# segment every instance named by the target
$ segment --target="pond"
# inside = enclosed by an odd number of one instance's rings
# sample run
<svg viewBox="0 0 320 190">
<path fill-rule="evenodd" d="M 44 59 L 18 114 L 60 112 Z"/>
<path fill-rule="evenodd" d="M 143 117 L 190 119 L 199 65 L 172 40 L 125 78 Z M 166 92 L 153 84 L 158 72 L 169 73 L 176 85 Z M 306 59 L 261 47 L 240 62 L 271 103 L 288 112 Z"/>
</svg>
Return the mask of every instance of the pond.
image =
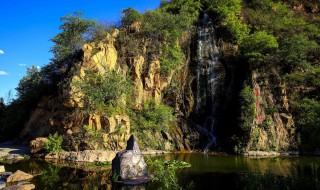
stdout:
<svg viewBox="0 0 320 190">
<path fill-rule="evenodd" d="M 226 155 L 216 155 L 196 153 L 178 153 L 152 157 L 152 159 L 159 159 L 170 160 L 174 159 L 191 163 L 192 167 L 177 170 L 180 185 L 185 188 L 189 183 L 193 183 L 192 189 L 288 189 L 320 189 L 320 157 L 302 156 L 292 156 L 268 158 L 234 156 Z M 36 189 L 96 189 L 149 189 L 151 190 L 159 188 L 159 184 L 152 182 L 143 187 L 136 188 L 124 187 L 112 183 L 110 179 L 110 167 L 105 168 L 101 168 L 79 163 L 49 163 L 43 160 L 31 159 L 22 162 L 11 164 L 5 164 L 6 171 L 15 171 L 18 169 L 36 175 L 30 182 L 36 185 Z"/>
</svg>

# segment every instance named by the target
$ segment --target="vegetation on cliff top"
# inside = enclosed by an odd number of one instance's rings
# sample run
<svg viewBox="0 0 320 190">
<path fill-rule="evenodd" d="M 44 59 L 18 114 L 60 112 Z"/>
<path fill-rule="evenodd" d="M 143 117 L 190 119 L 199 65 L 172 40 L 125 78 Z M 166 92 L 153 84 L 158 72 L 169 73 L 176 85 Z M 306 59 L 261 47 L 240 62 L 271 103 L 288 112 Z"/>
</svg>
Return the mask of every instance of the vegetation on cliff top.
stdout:
<svg viewBox="0 0 320 190">
<path fill-rule="evenodd" d="M 319 134 L 320 128 L 318 122 L 320 99 L 320 87 L 319 76 L 320 72 L 319 59 L 320 28 L 319 3 L 311 1 L 235 0 L 162 0 L 158 9 L 141 13 L 131 8 L 123 10 L 123 15 L 120 28 L 125 29 L 120 32 L 116 45 L 119 52 L 120 62 L 125 62 L 126 58 L 142 55 L 149 60 L 158 59 L 161 63 L 160 72 L 162 77 L 167 77 L 171 75 L 173 70 L 180 67 L 186 60 L 186 51 L 189 45 L 186 41 L 190 40 L 197 24 L 197 20 L 202 13 L 206 13 L 216 22 L 216 31 L 219 38 L 224 41 L 237 46 L 239 50 L 235 54 L 244 66 L 248 65 L 248 72 L 261 68 L 278 68 L 285 84 L 289 99 L 290 110 L 294 115 L 297 127 L 296 141 L 303 150 L 313 150 L 320 149 L 319 137 L 314 134 Z M 94 21 L 82 18 L 82 14 L 78 12 L 61 18 L 61 32 L 52 39 L 54 45 L 51 50 L 54 54 L 53 61 L 39 71 L 36 67 L 29 68 L 27 75 L 20 82 L 17 88 L 18 98 L 12 101 L 10 105 L 5 105 L 0 100 L 0 131 L 8 137 L 14 137 L 24 124 L 43 96 L 50 95 L 57 95 L 61 81 L 71 75 L 70 70 L 82 57 L 80 49 L 83 43 L 98 40 L 110 29 Z M 112 72 L 108 73 L 104 76 L 89 75 L 80 86 L 86 95 L 84 99 L 86 104 L 85 108 L 89 114 L 95 112 L 106 114 L 123 111 L 132 116 L 134 128 L 158 130 L 165 130 L 174 116 L 170 107 L 161 103 L 157 105 L 146 103 L 140 110 L 131 105 L 130 95 L 134 93 L 129 79 Z M 250 78 L 248 77 L 239 98 L 241 102 L 241 114 L 240 125 L 244 133 L 249 134 L 248 139 L 257 134 L 250 124 L 253 119 L 255 106 L 250 85 Z M 118 98 L 123 94 L 128 94 L 127 105 L 123 108 Z M 238 140 L 239 148 L 246 147 L 246 140 Z"/>
</svg>

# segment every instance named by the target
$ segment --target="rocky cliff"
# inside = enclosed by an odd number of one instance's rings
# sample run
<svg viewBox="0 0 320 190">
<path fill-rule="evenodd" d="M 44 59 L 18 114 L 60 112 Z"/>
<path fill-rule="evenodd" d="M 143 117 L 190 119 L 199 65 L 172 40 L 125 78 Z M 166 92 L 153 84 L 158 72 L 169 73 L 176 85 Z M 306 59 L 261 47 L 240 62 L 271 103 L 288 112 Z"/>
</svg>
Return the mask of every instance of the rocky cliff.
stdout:
<svg viewBox="0 0 320 190">
<path fill-rule="evenodd" d="M 50 133 L 57 131 L 64 136 L 65 149 L 75 150 L 94 149 L 119 150 L 125 148 L 126 142 L 132 133 L 131 124 L 131 118 L 125 112 L 112 115 L 95 113 L 85 113 L 82 109 L 84 105 L 83 97 L 86 96 L 77 84 L 82 82 L 86 77 L 87 70 L 102 76 L 108 71 L 114 71 L 124 77 L 131 77 L 135 90 L 133 96 L 135 109 L 141 109 L 144 103 L 150 100 L 154 100 L 158 104 L 164 101 L 164 92 L 170 84 L 173 78 L 183 77 L 186 78 L 186 71 L 188 67 L 182 68 L 178 68 L 167 76 L 163 77 L 160 73 L 161 61 L 156 57 L 152 56 L 152 59 L 146 58 L 143 53 L 133 56 L 125 56 L 118 53 L 122 49 L 117 49 L 116 46 L 119 34 L 128 32 L 125 28 L 121 31 L 115 29 L 112 33 L 107 35 L 102 41 L 84 44 L 82 48 L 82 59 L 78 62 L 74 63 L 70 71 L 69 76 L 63 79 L 59 86 L 59 92 L 57 96 L 53 96 L 43 97 L 36 109 L 32 112 L 31 116 L 20 135 L 23 138 L 31 139 L 41 136 L 46 136 Z M 138 132 L 144 148 L 159 148 L 167 150 L 190 150 L 195 148 L 199 139 L 199 135 L 188 123 L 184 115 L 192 110 L 189 106 L 181 108 L 185 103 L 183 95 L 177 93 L 177 97 L 173 97 L 173 102 L 176 112 L 180 112 L 180 118 L 169 131 L 164 131 L 144 130 Z M 189 89 L 188 84 L 184 84 L 185 79 L 180 91 L 184 92 L 184 88 Z M 192 104 L 191 92 L 189 91 L 187 97 Z M 100 131 L 95 135 L 90 134 L 90 131 Z M 123 97 L 124 105 L 127 100 Z M 143 44 L 143 41 L 137 42 Z"/>
</svg>

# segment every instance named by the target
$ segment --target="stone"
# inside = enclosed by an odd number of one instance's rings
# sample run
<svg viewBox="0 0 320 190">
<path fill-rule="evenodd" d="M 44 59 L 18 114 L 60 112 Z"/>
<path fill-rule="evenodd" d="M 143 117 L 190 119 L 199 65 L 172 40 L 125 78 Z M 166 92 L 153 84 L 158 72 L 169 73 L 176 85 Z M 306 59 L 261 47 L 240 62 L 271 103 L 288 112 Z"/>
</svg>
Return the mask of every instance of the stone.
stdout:
<svg viewBox="0 0 320 190">
<path fill-rule="evenodd" d="M 137 138 L 133 135 L 131 135 L 131 136 L 127 142 L 127 146 L 126 150 L 117 153 L 116 157 L 112 160 L 112 173 L 119 176 L 119 180 L 124 181 L 132 180 L 135 179 L 140 178 L 147 177 L 147 165 L 145 162 L 138 145 Z"/>
<path fill-rule="evenodd" d="M 12 186 L 6 187 L 2 189 L 4 190 L 30 190 L 35 189 L 35 185 L 30 183 L 23 182 L 23 183 Z"/>
<path fill-rule="evenodd" d="M 20 170 L 17 170 L 16 172 L 11 175 L 7 178 L 7 183 L 16 182 L 28 180 L 32 179 L 33 177 L 32 175 L 24 172 Z"/>
<path fill-rule="evenodd" d="M 62 151 L 60 152 L 47 154 L 45 157 L 45 159 L 51 160 L 52 159 L 65 160 L 75 162 L 107 162 L 105 161 L 111 162 L 114 157 L 115 157 L 116 153 L 115 151 L 94 150 L 93 150 L 86 150 L 77 152 L 69 151 L 71 152 L 66 151 Z"/>
<path fill-rule="evenodd" d="M 45 143 L 49 141 L 47 138 L 41 137 L 39 137 L 35 139 L 30 142 L 29 146 L 30 152 L 31 154 L 35 154 L 40 152 L 44 150 Z"/>
<path fill-rule="evenodd" d="M 6 183 L 5 182 L 0 180 L 0 189 L 2 189 L 6 187 Z"/>
<path fill-rule="evenodd" d="M 0 173 L 4 173 L 5 171 L 5 167 L 2 165 L 0 165 Z"/>
</svg>

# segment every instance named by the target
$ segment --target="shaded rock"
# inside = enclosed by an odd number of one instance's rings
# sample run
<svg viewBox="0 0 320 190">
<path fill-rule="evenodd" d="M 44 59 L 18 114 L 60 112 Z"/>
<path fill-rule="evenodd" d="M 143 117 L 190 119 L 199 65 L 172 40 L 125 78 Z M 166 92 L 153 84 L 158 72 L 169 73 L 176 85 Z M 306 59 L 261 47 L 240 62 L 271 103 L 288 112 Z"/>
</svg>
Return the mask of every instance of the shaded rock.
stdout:
<svg viewBox="0 0 320 190">
<path fill-rule="evenodd" d="M 119 176 L 119 180 L 125 181 L 140 178 L 146 177 L 147 175 L 147 164 L 146 164 L 139 148 L 138 143 L 136 137 L 132 135 L 128 141 L 126 150 L 117 153 L 116 157 L 112 160 L 112 173 Z"/>
<path fill-rule="evenodd" d="M 20 170 L 17 170 L 16 172 L 11 175 L 7 178 L 7 183 L 16 182 L 28 180 L 32 179 L 33 177 L 32 175 L 24 172 Z"/>
<path fill-rule="evenodd" d="M 2 165 L 0 165 L 0 173 L 6 172 L 5 171 L 5 167 Z"/>
<path fill-rule="evenodd" d="M 43 137 L 40 137 L 36 138 L 37 139 L 31 141 L 29 145 L 30 153 L 33 154 L 38 153 L 44 150 L 45 144 L 47 141 L 48 143 L 48 139 Z"/>
</svg>

